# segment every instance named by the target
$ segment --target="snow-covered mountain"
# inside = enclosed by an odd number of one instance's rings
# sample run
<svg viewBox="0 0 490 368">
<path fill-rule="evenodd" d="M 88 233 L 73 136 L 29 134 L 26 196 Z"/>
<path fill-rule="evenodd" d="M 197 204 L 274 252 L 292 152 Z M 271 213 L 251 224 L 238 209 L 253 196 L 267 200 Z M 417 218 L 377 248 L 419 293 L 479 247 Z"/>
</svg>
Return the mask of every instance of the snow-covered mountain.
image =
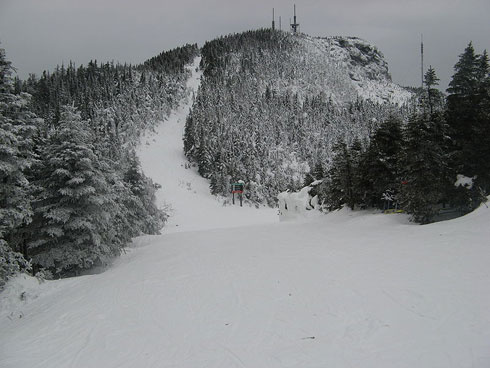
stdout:
<svg viewBox="0 0 490 368">
<path fill-rule="evenodd" d="M 41 282 L 24 274 L 11 281 L 0 297 L 0 366 L 7 368 L 38 367 L 190 367 L 343 367 L 379 368 L 488 367 L 490 360 L 490 295 L 488 291 L 490 254 L 488 246 L 490 211 L 485 205 L 470 214 L 455 220 L 422 226 L 411 224 L 406 216 L 344 210 L 299 221 L 279 223 L 273 211 L 267 208 L 225 207 L 206 192 L 208 182 L 187 165 L 181 149 L 184 120 L 190 101 L 183 101 L 179 109 L 156 129 L 156 136 L 147 136 L 138 153 L 146 173 L 160 183 L 159 201 L 171 204 L 174 211 L 170 229 L 164 229 L 164 235 L 140 237 L 106 272 L 74 278 Z M 186 88 L 194 93 L 198 87 L 200 75 L 195 64 Z"/>
<path fill-rule="evenodd" d="M 247 32 L 242 34 L 224 37 L 210 42 L 204 46 L 204 65 L 207 69 L 216 59 L 223 58 L 222 72 L 228 79 L 232 79 L 247 70 L 260 81 L 261 92 L 265 92 L 267 86 L 278 93 L 289 91 L 296 93 L 303 99 L 312 95 L 324 94 L 338 104 L 349 104 L 361 99 L 379 103 L 392 103 L 400 106 L 409 103 L 413 96 L 410 91 L 392 82 L 384 56 L 375 46 L 366 41 L 356 37 L 312 37 L 305 34 L 295 34 L 265 30 Z M 208 47 L 213 55 L 211 59 L 208 53 Z M 224 44 L 230 48 L 220 48 Z M 216 42 L 218 46 L 215 50 Z"/>
<path fill-rule="evenodd" d="M 158 128 L 155 136 L 148 137 L 139 153 L 143 166 L 149 175 L 163 184 L 158 197 L 174 208 L 170 229 L 164 228 L 164 235 L 139 237 L 111 268 L 102 273 L 41 283 L 23 274 L 11 282 L 0 298 L 0 366 L 7 368 L 37 367 L 110 368 L 154 367 L 213 368 L 340 367 L 381 368 L 488 367 L 490 360 L 490 282 L 489 263 L 490 211 L 486 206 L 460 219 L 423 226 L 411 224 L 406 216 L 346 210 L 280 223 L 271 209 L 233 206 L 224 207 L 207 193 L 207 181 L 186 165 L 181 149 L 183 118 L 189 106 L 185 103 Z M 195 91 L 199 82 L 199 73 L 194 73 L 187 85 Z"/>
</svg>

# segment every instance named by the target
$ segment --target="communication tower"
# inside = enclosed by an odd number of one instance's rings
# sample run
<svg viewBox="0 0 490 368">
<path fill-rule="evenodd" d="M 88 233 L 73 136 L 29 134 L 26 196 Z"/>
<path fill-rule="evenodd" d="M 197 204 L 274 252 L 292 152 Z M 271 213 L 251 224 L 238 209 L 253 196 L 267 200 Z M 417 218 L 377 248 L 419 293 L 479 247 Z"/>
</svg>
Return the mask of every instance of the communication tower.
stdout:
<svg viewBox="0 0 490 368">
<path fill-rule="evenodd" d="M 423 33 L 421 36 L 421 86 L 423 89 L 424 85 L 424 52 L 423 37 Z"/>
<path fill-rule="evenodd" d="M 296 34 L 299 28 L 299 24 L 297 23 L 296 10 L 296 6 L 294 3 L 294 14 L 293 23 L 290 24 L 292 32 Z"/>
</svg>

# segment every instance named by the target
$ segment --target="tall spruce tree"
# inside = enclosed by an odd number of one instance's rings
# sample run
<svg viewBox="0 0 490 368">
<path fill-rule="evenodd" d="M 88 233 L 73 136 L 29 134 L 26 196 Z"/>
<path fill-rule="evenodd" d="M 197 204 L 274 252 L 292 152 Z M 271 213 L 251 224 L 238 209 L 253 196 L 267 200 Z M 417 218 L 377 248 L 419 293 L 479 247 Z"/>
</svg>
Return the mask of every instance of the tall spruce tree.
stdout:
<svg viewBox="0 0 490 368">
<path fill-rule="evenodd" d="M 30 204 L 30 185 L 26 177 L 25 172 L 31 165 L 34 159 L 32 151 L 32 136 L 35 131 L 36 117 L 28 108 L 30 95 L 24 94 L 15 94 L 14 85 L 12 75 L 13 70 L 11 64 L 6 58 L 4 49 L 0 49 L 0 289 L 9 277 L 20 270 L 29 268 L 29 265 L 19 252 L 24 253 L 23 244 L 23 229 L 31 220 L 32 212 Z"/>
<path fill-rule="evenodd" d="M 461 55 L 455 67 L 455 73 L 448 87 L 447 110 L 446 118 L 450 129 L 449 134 L 452 140 L 452 160 L 451 165 L 454 169 L 456 174 L 462 174 L 466 176 L 475 178 L 473 192 L 468 195 L 468 210 L 473 208 L 490 193 L 490 151 L 489 147 L 490 141 L 490 122 L 488 118 L 488 110 L 490 109 L 489 72 L 488 56 L 485 51 L 481 56 L 475 53 L 472 43 L 470 43 Z"/>
<path fill-rule="evenodd" d="M 351 174 L 352 177 L 350 194 L 349 207 L 353 210 L 356 206 L 365 207 L 365 190 L 362 184 L 363 179 L 361 170 L 361 166 L 362 158 L 364 155 L 364 150 L 360 140 L 357 137 L 352 143 L 349 149 L 352 169 Z"/>
<path fill-rule="evenodd" d="M 145 176 L 141 168 L 139 160 L 134 151 L 129 153 L 129 165 L 122 178 L 123 185 L 130 190 L 122 200 L 122 204 L 126 207 L 128 214 L 126 221 L 130 222 L 131 230 L 130 236 L 133 237 L 142 234 L 159 234 L 167 219 L 168 215 L 158 208 L 156 204 L 156 191 L 159 186 L 154 184 L 152 180 Z"/>
<path fill-rule="evenodd" d="M 402 127 L 401 119 L 391 116 L 380 125 L 371 138 L 369 146 L 362 158 L 361 167 L 361 178 L 364 189 L 366 193 L 366 204 L 371 207 L 376 207 L 382 209 L 386 209 L 395 205 L 396 199 L 399 189 L 399 180 L 398 176 L 400 156 L 403 144 Z M 388 200 L 388 194 L 392 200 Z"/>
<path fill-rule="evenodd" d="M 443 144 L 444 138 L 443 125 L 437 121 L 437 116 L 424 114 L 411 117 L 404 131 L 404 142 L 400 165 L 401 188 L 399 196 L 402 207 L 411 215 L 414 221 L 424 224 L 431 222 L 440 209 L 440 204 L 444 201 L 447 188 L 450 184 L 447 181 L 447 165 Z"/>
<path fill-rule="evenodd" d="M 353 209 L 357 203 L 356 182 L 356 178 L 355 174 L 356 168 L 351 151 L 344 141 L 340 140 L 335 144 L 333 149 L 334 153 L 334 157 L 326 178 L 319 189 L 319 198 L 329 211 L 340 209 L 344 204 Z"/>
<path fill-rule="evenodd" d="M 469 176 L 473 176 L 471 170 L 468 166 L 472 147 L 471 141 L 474 134 L 473 129 L 475 125 L 476 115 L 475 106 L 474 106 L 478 80 L 478 58 L 471 42 L 470 42 L 454 67 L 455 72 L 447 90 L 448 94 L 447 101 L 447 121 L 450 129 L 449 133 L 451 137 L 454 148 L 453 161 L 452 166 L 456 168 L 459 173 Z"/>
<path fill-rule="evenodd" d="M 477 123 L 475 129 L 475 152 L 473 157 L 478 160 L 478 165 L 476 168 L 476 174 L 477 178 L 476 183 L 481 189 L 483 195 L 490 195 L 490 70 L 489 59 L 486 49 L 478 59 L 478 75 L 477 110 Z"/>
<path fill-rule="evenodd" d="M 435 70 L 434 70 L 431 65 L 424 76 L 424 83 L 427 89 L 427 97 L 428 101 L 429 111 L 431 115 L 434 113 L 435 108 L 434 106 L 436 101 L 435 100 L 437 95 L 438 95 L 437 91 L 434 87 L 438 85 L 439 79 L 436 74 Z"/>
<path fill-rule="evenodd" d="M 110 188 L 101 169 L 101 165 L 94 149 L 92 132 L 86 128 L 86 122 L 82 121 L 80 114 L 73 106 L 64 106 L 61 110 L 59 126 L 46 142 L 46 146 L 41 149 L 41 162 L 37 169 L 37 184 L 39 189 L 34 202 L 34 220 L 31 226 L 32 239 L 29 243 L 29 255 L 37 266 L 49 269 L 56 273 L 78 272 L 78 270 L 89 268 L 96 264 L 103 263 L 120 251 L 119 245 L 114 240 L 114 234 L 111 222 L 114 214 L 114 204 L 111 198 Z"/>
</svg>

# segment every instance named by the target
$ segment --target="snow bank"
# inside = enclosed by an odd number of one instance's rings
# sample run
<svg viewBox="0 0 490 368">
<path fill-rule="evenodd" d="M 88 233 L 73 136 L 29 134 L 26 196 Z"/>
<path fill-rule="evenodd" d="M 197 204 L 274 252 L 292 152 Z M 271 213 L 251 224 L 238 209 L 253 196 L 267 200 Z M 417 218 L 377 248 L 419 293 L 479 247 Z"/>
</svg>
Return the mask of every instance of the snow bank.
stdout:
<svg viewBox="0 0 490 368">
<path fill-rule="evenodd" d="M 278 197 L 279 213 L 280 221 L 284 221 L 307 217 L 311 216 L 311 210 L 318 208 L 318 196 L 311 196 L 310 193 L 314 186 L 318 185 L 322 181 L 316 181 L 309 186 L 305 187 L 298 192 L 290 192 L 288 191 L 279 193 Z"/>
<path fill-rule="evenodd" d="M 460 186 L 467 189 L 472 189 L 474 181 L 477 177 L 476 176 L 472 178 L 458 173 L 456 182 L 454 184 L 455 187 L 459 187 Z"/>
<path fill-rule="evenodd" d="M 23 317 L 23 308 L 33 300 L 39 297 L 41 280 L 35 277 L 30 276 L 26 274 L 19 274 L 8 281 L 3 292 L 0 295 L 0 318 L 7 318 L 14 319 Z"/>
</svg>

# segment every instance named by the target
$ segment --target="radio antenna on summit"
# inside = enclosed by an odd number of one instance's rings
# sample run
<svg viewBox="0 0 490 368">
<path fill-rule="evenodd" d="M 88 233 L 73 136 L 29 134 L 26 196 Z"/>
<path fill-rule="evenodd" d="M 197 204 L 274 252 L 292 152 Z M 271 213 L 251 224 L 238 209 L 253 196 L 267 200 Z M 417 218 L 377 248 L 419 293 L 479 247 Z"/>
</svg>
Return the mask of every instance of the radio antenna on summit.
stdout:
<svg viewBox="0 0 490 368">
<path fill-rule="evenodd" d="M 292 32 L 296 34 L 299 28 L 299 24 L 297 23 L 296 12 L 296 6 L 294 3 L 294 14 L 293 23 L 290 24 Z"/>
<path fill-rule="evenodd" d="M 424 84 L 424 51 L 423 38 L 423 34 L 421 34 L 421 86 L 423 90 Z"/>
<path fill-rule="evenodd" d="M 273 10 L 272 15 L 272 30 L 275 30 L 275 19 L 274 8 L 271 10 Z"/>
</svg>

